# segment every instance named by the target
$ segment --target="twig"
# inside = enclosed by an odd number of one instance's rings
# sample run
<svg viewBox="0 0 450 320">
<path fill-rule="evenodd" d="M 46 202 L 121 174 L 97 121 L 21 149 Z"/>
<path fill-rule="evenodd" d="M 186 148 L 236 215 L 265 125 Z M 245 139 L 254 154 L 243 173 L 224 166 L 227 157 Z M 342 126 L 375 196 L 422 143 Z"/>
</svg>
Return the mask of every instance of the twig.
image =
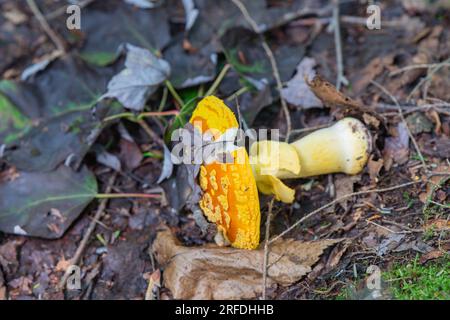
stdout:
<svg viewBox="0 0 450 320">
<path fill-rule="evenodd" d="M 269 203 L 268 212 L 266 222 L 265 238 L 264 249 L 263 270 L 263 289 L 262 300 L 266 300 L 267 276 L 268 268 L 269 244 L 270 245 L 269 239 L 270 233 L 270 225 L 272 216 L 272 212 L 273 208 L 274 198 L 272 198 L 272 199 Z"/>
<path fill-rule="evenodd" d="M 340 30 L 339 13 L 339 0 L 334 0 L 333 3 L 334 4 L 333 11 L 333 21 L 334 37 L 336 53 L 337 67 L 337 72 L 336 89 L 339 91 L 341 87 L 341 84 L 346 85 L 348 84 L 348 80 L 344 77 L 344 71 L 342 51 L 342 47 Z"/>
<path fill-rule="evenodd" d="M 409 231 L 413 233 L 421 233 L 424 231 L 421 229 L 417 229 L 411 228 L 396 222 L 384 219 L 382 221 L 385 223 L 393 225 Z"/>
<path fill-rule="evenodd" d="M 377 87 L 391 99 L 397 107 L 398 112 L 400 117 L 406 128 L 409 136 L 420 159 L 422 163 L 422 166 L 426 174 L 428 171 L 427 166 L 425 162 L 424 158 L 416 141 L 412 133 L 404 116 L 403 111 L 398 101 L 395 96 L 394 96 L 383 86 L 377 82 L 371 79 L 371 83 Z"/>
<path fill-rule="evenodd" d="M 68 6 L 63 6 L 47 14 L 45 17 L 48 20 L 52 20 L 66 13 L 67 7 Z M 81 8 L 83 8 L 94 2 L 96 0 L 85 0 L 83 1 L 79 1 L 76 5 Z"/>
<path fill-rule="evenodd" d="M 73 257 L 69 260 L 71 265 L 77 265 L 91 236 L 95 229 L 97 222 L 95 222 L 100 220 L 104 213 L 108 200 L 108 198 L 103 198 L 105 199 L 100 200 L 100 203 L 94 216 L 90 223 L 88 228 L 81 241 Z M 117 176 L 117 173 L 113 173 L 109 180 L 106 188 L 105 193 L 110 193 Z M 61 289 L 63 289 L 70 274 L 68 269 L 62 277 L 59 285 Z"/>
<path fill-rule="evenodd" d="M 149 136 L 150 137 L 161 146 L 162 146 L 164 145 L 164 141 L 152 130 L 145 120 L 142 119 L 137 121 L 138 123 Z"/>
<path fill-rule="evenodd" d="M 407 97 L 406 100 L 409 101 L 410 101 L 413 95 L 422 85 L 430 80 L 435 73 L 445 66 L 448 66 L 450 62 L 450 58 L 449 58 L 444 61 L 440 63 L 436 64 L 437 65 L 431 68 L 428 68 L 428 72 L 426 77 L 421 79 L 419 82 L 413 89 Z"/>
<path fill-rule="evenodd" d="M 244 4 L 239 0 L 232 0 L 233 3 L 238 7 L 245 19 L 250 25 L 255 33 L 259 35 L 263 48 L 270 62 L 273 73 L 275 79 L 278 92 L 279 92 L 281 105 L 285 116 L 287 129 L 286 136 L 286 142 L 290 135 L 291 129 L 291 120 L 288 107 L 286 102 L 282 95 L 282 84 L 276 60 L 273 53 L 261 32 L 261 28 L 257 24 L 253 18 L 252 18 Z"/>
<path fill-rule="evenodd" d="M 386 188 L 368 190 L 351 193 L 338 198 L 315 210 L 314 210 L 300 219 L 298 220 L 284 231 L 278 235 L 271 239 L 269 243 L 273 243 L 291 231 L 300 224 L 314 215 L 333 205 L 351 197 L 361 195 L 373 193 L 381 193 L 390 191 L 402 188 L 419 183 L 421 181 L 414 181 Z"/>
<path fill-rule="evenodd" d="M 309 127 L 298 129 L 296 129 L 292 130 L 290 136 L 288 140 L 289 142 L 290 137 L 291 137 L 295 135 L 307 132 L 314 131 L 320 129 L 326 128 L 332 125 L 332 123 L 328 123 L 330 124 L 326 124 Z"/>
<path fill-rule="evenodd" d="M 433 64 L 418 64 L 406 66 L 397 70 L 393 71 L 389 73 L 389 76 L 392 77 L 401 73 L 412 70 L 417 69 L 426 69 L 433 68 L 440 65 L 439 63 L 435 63 Z M 450 66 L 450 63 L 447 63 L 443 62 L 442 65 Z"/>
<path fill-rule="evenodd" d="M 34 0 L 27 0 L 27 3 L 33 13 L 46 33 L 47 35 L 52 41 L 60 52 L 64 53 L 66 52 L 65 47 L 63 43 L 57 34 L 51 27 L 44 16 L 42 14 L 35 2 Z"/>
<path fill-rule="evenodd" d="M 391 229 L 376 223 L 368 219 L 366 219 L 366 222 L 380 228 L 385 230 L 391 233 L 398 234 L 412 233 L 410 232 L 412 231 L 395 231 Z"/>
</svg>

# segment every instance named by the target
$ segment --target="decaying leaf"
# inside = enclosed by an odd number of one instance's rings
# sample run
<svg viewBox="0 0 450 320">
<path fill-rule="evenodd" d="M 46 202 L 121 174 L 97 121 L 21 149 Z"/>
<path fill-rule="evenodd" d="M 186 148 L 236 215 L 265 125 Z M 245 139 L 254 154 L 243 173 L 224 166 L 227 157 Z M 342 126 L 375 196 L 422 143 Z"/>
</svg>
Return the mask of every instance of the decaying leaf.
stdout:
<svg viewBox="0 0 450 320">
<path fill-rule="evenodd" d="M 385 119 L 374 110 L 351 98 L 338 91 L 336 87 L 319 75 L 317 75 L 311 80 L 305 77 L 305 81 L 312 91 L 326 106 L 343 107 L 347 108 L 346 112 L 350 114 L 358 113 L 362 114 L 367 113 L 371 115 L 376 118 L 383 123 L 385 123 Z"/>
<path fill-rule="evenodd" d="M 108 85 L 108 91 L 101 98 L 117 98 L 124 107 L 134 110 L 142 110 L 148 97 L 157 90 L 158 86 L 168 78 L 170 74 L 170 67 L 169 63 L 162 59 L 158 58 L 148 50 L 130 44 L 126 44 L 127 54 L 125 64 L 125 69 L 111 79 Z"/>
<path fill-rule="evenodd" d="M 93 174 L 84 167 L 77 173 L 70 168 L 62 165 L 50 173 L 32 172 L 19 172 L 19 177 L 9 182 L 0 184 L 0 231 L 10 233 L 53 239 L 61 237 L 66 230 L 82 211 L 85 207 L 95 196 L 97 192 L 97 183 Z"/>
<path fill-rule="evenodd" d="M 0 301 L 5 300 L 7 299 L 6 292 L 6 288 L 2 271 L 0 268 Z"/>
<path fill-rule="evenodd" d="M 383 166 L 384 162 L 384 160 L 382 159 L 376 160 L 378 161 L 373 160 L 373 155 L 372 155 L 369 160 L 367 165 L 370 178 L 372 182 L 378 182 L 378 177 L 379 173 Z"/>
<path fill-rule="evenodd" d="M 153 246 L 153 250 L 159 263 L 165 267 L 163 275 L 165 288 L 170 289 L 175 299 L 248 299 L 257 297 L 262 291 L 262 286 L 264 250 L 243 250 L 231 248 L 226 248 L 209 245 L 198 247 L 183 247 L 169 230 L 165 230 L 158 233 Z M 290 239 L 278 241 L 271 246 L 268 263 L 268 278 L 266 283 L 270 286 L 276 284 L 287 286 L 299 280 L 311 271 L 312 267 L 318 260 L 325 249 L 343 240 L 341 239 L 332 239 L 310 242 L 303 242 Z"/>
<path fill-rule="evenodd" d="M 296 70 L 296 75 L 292 79 L 287 82 L 287 86 L 282 90 L 282 95 L 286 101 L 293 105 L 307 109 L 314 107 L 323 107 L 322 101 L 317 98 L 305 81 L 306 76 L 308 80 L 312 80 L 316 74 L 314 69 L 316 62 L 314 58 L 304 57 L 297 67 Z"/>
<path fill-rule="evenodd" d="M 397 135 L 393 137 L 386 138 L 385 142 L 385 146 L 383 152 L 384 165 L 387 171 L 389 170 L 394 162 L 397 163 L 402 164 L 408 161 L 409 157 L 409 137 L 405 123 L 401 122 L 397 126 Z"/>
</svg>

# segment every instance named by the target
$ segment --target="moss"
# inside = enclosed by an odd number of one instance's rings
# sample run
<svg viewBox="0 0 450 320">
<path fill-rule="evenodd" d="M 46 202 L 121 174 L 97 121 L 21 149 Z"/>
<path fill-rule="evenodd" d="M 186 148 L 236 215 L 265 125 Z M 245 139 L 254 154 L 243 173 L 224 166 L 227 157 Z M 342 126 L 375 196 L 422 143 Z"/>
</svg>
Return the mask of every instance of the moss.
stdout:
<svg viewBox="0 0 450 320">
<path fill-rule="evenodd" d="M 407 300 L 422 300 L 435 299 L 446 300 L 450 299 L 450 259 L 448 255 L 438 261 L 424 266 L 418 263 L 418 256 L 411 263 L 404 265 L 396 265 L 389 271 L 383 274 L 384 278 L 391 284 L 391 290 L 394 299 Z"/>
</svg>

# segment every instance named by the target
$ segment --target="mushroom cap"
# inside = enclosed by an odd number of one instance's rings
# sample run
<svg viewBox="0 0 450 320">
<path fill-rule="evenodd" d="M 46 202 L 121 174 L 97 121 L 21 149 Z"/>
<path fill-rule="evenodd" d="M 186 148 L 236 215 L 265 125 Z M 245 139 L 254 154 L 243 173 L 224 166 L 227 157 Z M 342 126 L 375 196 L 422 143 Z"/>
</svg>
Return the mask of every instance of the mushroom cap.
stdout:
<svg viewBox="0 0 450 320">
<path fill-rule="evenodd" d="M 230 152 L 232 162 L 222 163 L 215 161 L 201 166 L 199 177 L 200 186 L 203 192 L 199 205 L 208 220 L 216 224 L 220 233 L 230 242 L 233 247 L 245 249 L 254 249 L 258 247 L 260 235 L 260 212 L 258 192 L 249 159 L 245 148 L 239 147 Z M 200 101 L 190 120 L 193 125 L 203 133 L 213 130 L 213 140 L 219 140 L 228 130 L 239 128 L 235 115 L 221 100 L 213 96 L 209 96 Z"/>
<path fill-rule="evenodd" d="M 225 104 L 222 100 L 214 96 L 207 96 L 199 102 L 192 115 L 190 121 L 193 125 L 203 133 L 207 132 L 209 130 L 213 131 L 214 138 L 217 139 L 219 135 L 224 134 L 229 128 L 238 128 L 239 125 L 234 114 Z"/>
</svg>

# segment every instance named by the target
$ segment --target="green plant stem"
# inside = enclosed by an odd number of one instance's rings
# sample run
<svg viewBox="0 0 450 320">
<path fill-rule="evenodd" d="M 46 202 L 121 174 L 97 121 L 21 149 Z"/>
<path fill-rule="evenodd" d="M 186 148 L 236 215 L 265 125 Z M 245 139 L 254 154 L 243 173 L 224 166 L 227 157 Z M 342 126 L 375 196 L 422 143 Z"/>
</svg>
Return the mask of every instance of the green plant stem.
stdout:
<svg viewBox="0 0 450 320">
<path fill-rule="evenodd" d="M 156 199 L 161 198 L 161 194 L 154 194 L 134 193 L 117 193 L 111 194 L 99 193 L 95 195 L 95 198 L 99 199 L 103 199 L 122 198 L 151 198 Z"/>
<path fill-rule="evenodd" d="M 227 98 L 224 100 L 229 101 L 230 101 L 235 99 L 241 95 L 251 90 L 250 89 L 250 88 L 246 86 L 239 89 Z"/>
<path fill-rule="evenodd" d="M 166 86 L 172 95 L 175 100 L 176 100 L 180 107 L 182 107 L 184 104 L 183 100 L 181 98 L 177 92 L 176 91 L 172 84 L 169 80 L 166 80 L 165 83 Z"/>
<path fill-rule="evenodd" d="M 147 112 L 145 112 L 141 113 L 137 115 L 131 112 L 127 112 L 121 113 L 107 117 L 102 121 L 105 122 L 123 118 L 127 118 L 132 121 L 137 121 L 141 120 L 146 117 L 159 117 L 176 115 L 180 114 L 178 110 L 171 110 L 167 111 Z"/>
<path fill-rule="evenodd" d="M 231 67 L 231 65 L 230 64 L 226 64 L 223 68 L 214 82 L 208 90 L 205 95 L 206 96 L 212 95 L 215 92 L 225 76 Z"/>
<path fill-rule="evenodd" d="M 164 87 L 163 91 L 163 95 L 159 106 L 158 109 L 158 110 L 160 113 L 163 109 L 167 101 L 168 93 L 168 88 L 166 87 Z"/>
</svg>

